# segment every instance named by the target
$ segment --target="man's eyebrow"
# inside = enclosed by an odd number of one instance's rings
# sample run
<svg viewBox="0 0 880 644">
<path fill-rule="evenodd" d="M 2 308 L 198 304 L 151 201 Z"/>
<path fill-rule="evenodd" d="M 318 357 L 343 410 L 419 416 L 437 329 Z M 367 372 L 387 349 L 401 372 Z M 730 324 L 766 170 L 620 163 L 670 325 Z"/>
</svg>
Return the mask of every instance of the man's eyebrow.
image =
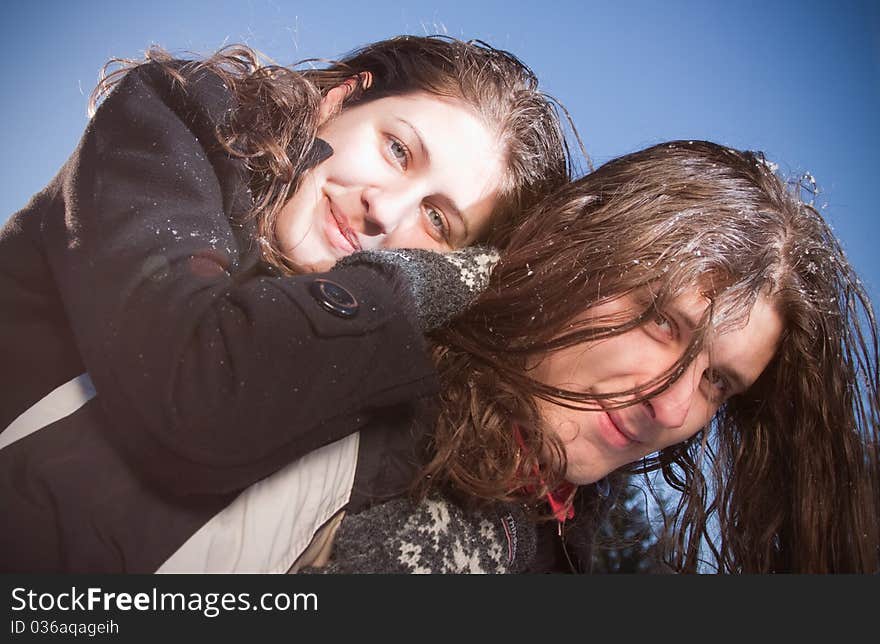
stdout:
<svg viewBox="0 0 880 644">
<path fill-rule="evenodd" d="M 737 393 L 741 393 L 745 392 L 748 388 L 745 383 L 743 376 L 736 371 L 730 368 L 724 368 L 723 372 L 733 381 L 734 387 Z"/>
<path fill-rule="evenodd" d="M 691 333 L 695 332 L 699 327 L 699 321 L 687 314 L 679 307 L 675 306 L 675 310 L 678 315 L 679 319 L 683 321 L 688 328 Z"/>
</svg>

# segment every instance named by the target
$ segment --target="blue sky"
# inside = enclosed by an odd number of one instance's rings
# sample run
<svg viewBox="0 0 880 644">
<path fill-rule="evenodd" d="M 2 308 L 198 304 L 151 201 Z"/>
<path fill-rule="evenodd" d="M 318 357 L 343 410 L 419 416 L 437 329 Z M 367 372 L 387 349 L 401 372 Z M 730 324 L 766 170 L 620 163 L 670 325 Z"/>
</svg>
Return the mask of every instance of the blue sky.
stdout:
<svg viewBox="0 0 880 644">
<path fill-rule="evenodd" d="M 597 163 L 669 138 L 703 138 L 740 148 L 761 149 L 784 170 L 813 173 L 823 190 L 824 211 L 866 284 L 875 304 L 880 303 L 880 260 L 874 247 L 880 238 L 880 220 L 874 194 L 880 168 L 880 10 L 873 2 L 712 2 L 468 1 L 287 2 L 280 0 L 239 0 L 235 2 L 201 2 L 181 0 L 36 2 L 4 7 L 0 35 L 7 48 L 0 65 L 5 80 L 0 105 L 8 154 L 0 174 L 0 223 L 18 209 L 53 176 L 75 146 L 86 123 L 87 99 L 103 63 L 113 56 L 138 57 L 153 42 L 176 52 L 207 53 L 227 43 L 246 42 L 285 64 L 309 57 L 334 58 L 364 43 L 402 33 L 443 33 L 466 38 L 479 38 L 516 53 L 537 72 L 545 88 L 567 105 L 593 159 Z"/>
</svg>

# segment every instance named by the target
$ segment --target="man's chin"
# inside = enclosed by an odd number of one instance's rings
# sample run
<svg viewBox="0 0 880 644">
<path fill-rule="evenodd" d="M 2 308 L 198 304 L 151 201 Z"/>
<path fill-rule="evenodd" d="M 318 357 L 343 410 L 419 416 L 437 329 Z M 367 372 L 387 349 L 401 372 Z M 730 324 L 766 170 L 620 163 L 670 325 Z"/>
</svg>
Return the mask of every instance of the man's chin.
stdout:
<svg viewBox="0 0 880 644">
<path fill-rule="evenodd" d="M 601 472 L 593 472 L 573 471 L 569 470 L 566 474 L 566 481 L 574 485 L 579 486 L 590 485 L 604 478 L 609 473 Z"/>
</svg>

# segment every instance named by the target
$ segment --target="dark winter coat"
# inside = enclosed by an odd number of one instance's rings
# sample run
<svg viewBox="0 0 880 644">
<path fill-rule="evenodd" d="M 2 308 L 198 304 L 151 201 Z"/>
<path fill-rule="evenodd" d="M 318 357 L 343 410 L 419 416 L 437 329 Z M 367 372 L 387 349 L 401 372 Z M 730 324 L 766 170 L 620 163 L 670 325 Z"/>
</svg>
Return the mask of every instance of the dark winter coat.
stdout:
<svg viewBox="0 0 880 644">
<path fill-rule="evenodd" d="M 0 432 L 57 387 L 87 373 L 98 394 L 70 414 L 0 450 L 0 507 L 6 526 L 0 533 L 0 570 L 152 571 L 183 541 L 243 489 L 310 451 L 360 431 L 360 451 L 353 503 L 361 505 L 378 493 L 399 491 L 414 471 L 412 427 L 431 426 L 436 377 L 410 311 L 409 295 L 392 273 L 355 266 L 324 273 L 281 278 L 261 264 L 254 223 L 244 218 L 252 203 L 247 169 L 217 146 L 215 130 L 230 108 L 230 94 L 217 77 L 204 71 L 181 89 L 155 64 L 132 70 L 95 113 L 78 147 L 53 181 L 4 225 L 0 237 Z M 340 294 L 356 298 L 355 316 L 341 315 L 325 301 Z M 317 288 L 319 279 L 331 279 L 342 291 Z"/>
</svg>

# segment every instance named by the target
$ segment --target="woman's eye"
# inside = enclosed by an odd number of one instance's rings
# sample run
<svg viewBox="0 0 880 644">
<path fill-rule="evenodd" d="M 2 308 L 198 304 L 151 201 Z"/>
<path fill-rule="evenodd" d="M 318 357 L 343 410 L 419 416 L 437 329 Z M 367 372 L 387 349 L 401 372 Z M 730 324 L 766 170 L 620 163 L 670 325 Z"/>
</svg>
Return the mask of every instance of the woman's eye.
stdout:
<svg viewBox="0 0 880 644">
<path fill-rule="evenodd" d="M 408 166 L 409 156 L 409 151 L 403 143 L 394 138 L 390 138 L 388 148 L 394 160 L 402 169 L 406 170 Z"/>
<path fill-rule="evenodd" d="M 450 234 L 449 226 L 443 213 L 432 207 L 429 206 L 425 208 L 425 216 L 434 233 L 434 237 L 439 236 L 442 240 L 447 241 L 449 240 Z"/>
</svg>

